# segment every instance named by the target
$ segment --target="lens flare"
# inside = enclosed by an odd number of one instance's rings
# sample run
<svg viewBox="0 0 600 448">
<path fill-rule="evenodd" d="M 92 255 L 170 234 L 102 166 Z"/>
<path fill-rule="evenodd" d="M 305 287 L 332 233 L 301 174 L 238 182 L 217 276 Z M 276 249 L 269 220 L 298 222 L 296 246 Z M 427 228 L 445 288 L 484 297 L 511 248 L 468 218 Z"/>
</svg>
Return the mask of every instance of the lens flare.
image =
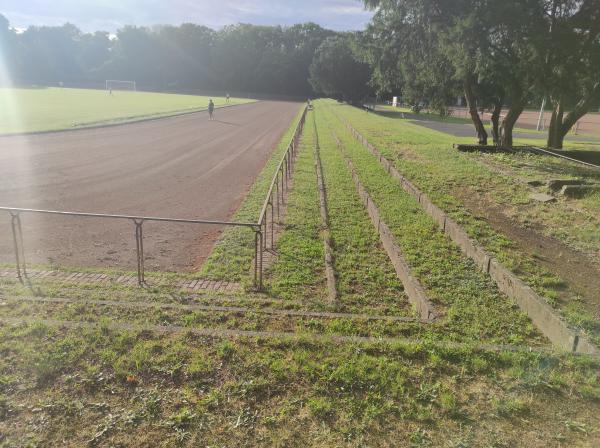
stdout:
<svg viewBox="0 0 600 448">
<path fill-rule="evenodd" d="M 27 200 L 32 198 L 31 192 L 25 190 L 22 186 L 28 184 L 30 179 L 31 161 L 28 140 L 26 136 L 13 137 L 4 135 L 22 132 L 23 124 L 22 105 L 19 100 L 19 89 L 15 84 L 10 72 L 13 72 L 12 61 L 5 47 L 0 43 L 0 162 L 4 168 L 3 172 L 12 174 L 0 178 L 0 205 L 14 207 L 24 207 Z"/>
<path fill-rule="evenodd" d="M 0 133 L 9 131 L 11 129 L 16 129 L 20 123 L 20 115 L 17 102 L 14 97 L 13 87 L 13 82 L 11 78 L 9 66 L 9 61 L 7 57 L 5 47 L 4 49 L 1 41 L 0 44 L 0 122 L 3 129 L 0 129 Z"/>
</svg>

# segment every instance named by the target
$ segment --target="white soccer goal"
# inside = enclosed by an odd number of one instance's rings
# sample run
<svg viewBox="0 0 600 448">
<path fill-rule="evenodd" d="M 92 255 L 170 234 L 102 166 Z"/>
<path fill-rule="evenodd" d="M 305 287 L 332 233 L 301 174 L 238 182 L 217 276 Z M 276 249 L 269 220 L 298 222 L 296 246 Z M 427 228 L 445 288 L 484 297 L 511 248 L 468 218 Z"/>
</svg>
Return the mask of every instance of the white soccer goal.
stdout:
<svg viewBox="0 0 600 448">
<path fill-rule="evenodd" d="M 112 80 L 106 80 L 106 90 L 109 91 L 116 90 L 120 90 L 137 91 L 136 85 L 135 81 Z"/>
</svg>

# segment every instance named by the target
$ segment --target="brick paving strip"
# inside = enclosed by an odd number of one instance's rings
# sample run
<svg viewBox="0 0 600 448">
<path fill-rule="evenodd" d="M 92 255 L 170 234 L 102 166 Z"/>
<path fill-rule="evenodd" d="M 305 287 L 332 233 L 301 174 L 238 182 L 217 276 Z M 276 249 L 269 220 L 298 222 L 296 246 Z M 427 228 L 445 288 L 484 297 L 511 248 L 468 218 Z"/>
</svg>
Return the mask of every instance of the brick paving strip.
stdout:
<svg viewBox="0 0 600 448">
<path fill-rule="evenodd" d="M 252 308 L 221 306 L 190 304 L 166 303 L 141 301 L 86 300 L 59 298 L 36 297 L 24 296 L 0 296 L 0 300 L 18 302 L 91 305 L 112 306 L 127 308 L 153 308 L 192 311 L 210 311 L 224 313 L 244 314 L 249 313 L 265 314 L 279 316 L 288 316 L 333 319 L 346 319 L 369 320 L 396 322 L 407 322 L 428 324 L 434 321 L 402 316 L 392 316 L 361 314 L 307 311 L 297 310 L 289 310 L 266 308 Z"/>
<path fill-rule="evenodd" d="M 586 335 L 570 327 L 557 312 L 546 301 L 530 287 L 485 250 L 476 240 L 471 238 L 464 229 L 431 201 L 426 195 L 399 172 L 394 163 L 389 160 L 345 119 L 335 114 L 353 136 L 373 155 L 378 159 L 380 164 L 392 178 L 396 180 L 407 193 L 417 200 L 426 213 L 438 224 L 442 232 L 446 233 L 451 240 L 486 273 L 495 281 L 499 290 L 515 301 L 522 311 L 526 313 L 536 327 L 557 347 L 569 352 L 587 354 L 600 357 L 600 348 L 593 343 Z"/>
<path fill-rule="evenodd" d="M 65 321 L 49 319 L 21 318 L 0 318 L 0 325 L 24 325 L 40 324 L 61 329 L 105 329 L 115 331 L 148 331 L 163 334 L 190 334 L 203 337 L 239 339 L 244 338 L 273 339 L 295 341 L 309 341 L 318 343 L 355 344 L 367 343 L 372 344 L 382 343 L 387 344 L 404 344 L 408 346 L 422 345 L 426 348 L 433 347 L 440 349 L 470 350 L 477 351 L 534 353 L 548 357 L 561 356 L 554 351 L 543 347 L 534 347 L 510 345 L 482 344 L 474 344 L 424 340 L 404 338 L 386 338 L 362 336 L 347 336 L 313 333 L 299 333 L 289 332 L 234 330 L 203 328 L 193 328 L 178 326 L 140 325 L 112 322 L 95 323 L 75 321 Z"/>
<path fill-rule="evenodd" d="M 31 279 L 58 280 L 68 282 L 90 284 L 115 284 L 131 286 L 137 285 L 137 275 L 118 275 L 110 276 L 106 274 L 73 272 L 45 270 L 39 271 L 33 270 L 27 272 L 27 278 Z M 204 291 L 233 293 L 242 291 L 242 287 L 239 283 L 229 282 L 218 282 L 198 279 L 186 280 L 177 280 L 173 285 L 167 283 L 163 286 L 171 286 L 176 288 L 187 289 L 193 291 Z M 0 278 L 17 278 L 17 273 L 15 269 L 0 268 Z"/>
</svg>

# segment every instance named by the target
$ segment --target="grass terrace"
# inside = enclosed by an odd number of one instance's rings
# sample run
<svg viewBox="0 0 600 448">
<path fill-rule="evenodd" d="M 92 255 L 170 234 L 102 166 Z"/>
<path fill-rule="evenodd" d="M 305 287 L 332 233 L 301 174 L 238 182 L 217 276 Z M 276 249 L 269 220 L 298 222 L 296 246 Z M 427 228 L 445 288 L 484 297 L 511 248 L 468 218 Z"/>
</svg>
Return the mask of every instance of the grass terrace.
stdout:
<svg viewBox="0 0 600 448">
<path fill-rule="evenodd" d="M 418 126 L 404 120 L 372 114 L 331 101 L 322 101 L 322 105 L 336 118 L 340 134 L 343 127 L 341 118 L 346 119 L 389 159 L 394 162 L 399 171 L 424 192 L 500 260 L 547 299 L 549 303 L 559 309 L 572 325 L 582 328 L 598 341 L 600 336 L 600 281 L 597 273 L 600 268 L 600 219 L 596 193 L 579 198 L 557 197 L 555 202 L 541 203 L 530 198 L 531 194 L 547 191 L 542 182 L 554 179 L 580 179 L 590 184 L 600 182 L 600 171 L 567 161 L 538 155 L 470 154 L 460 153 L 452 148 L 452 144 L 468 141 Z M 543 186 L 531 186 L 530 181 L 537 182 Z"/>
</svg>

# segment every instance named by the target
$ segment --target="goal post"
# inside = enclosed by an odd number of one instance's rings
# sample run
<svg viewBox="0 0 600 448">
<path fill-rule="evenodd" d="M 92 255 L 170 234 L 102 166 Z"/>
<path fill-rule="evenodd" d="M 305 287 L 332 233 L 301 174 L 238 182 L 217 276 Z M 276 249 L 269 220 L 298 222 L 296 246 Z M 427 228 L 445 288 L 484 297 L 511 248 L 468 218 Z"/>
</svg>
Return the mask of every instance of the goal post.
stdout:
<svg viewBox="0 0 600 448">
<path fill-rule="evenodd" d="M 136 81 L 118 80 L 106 80 L 106 90 L 109 91 L 116 90 L 137 91 Z"/>
</svg>

